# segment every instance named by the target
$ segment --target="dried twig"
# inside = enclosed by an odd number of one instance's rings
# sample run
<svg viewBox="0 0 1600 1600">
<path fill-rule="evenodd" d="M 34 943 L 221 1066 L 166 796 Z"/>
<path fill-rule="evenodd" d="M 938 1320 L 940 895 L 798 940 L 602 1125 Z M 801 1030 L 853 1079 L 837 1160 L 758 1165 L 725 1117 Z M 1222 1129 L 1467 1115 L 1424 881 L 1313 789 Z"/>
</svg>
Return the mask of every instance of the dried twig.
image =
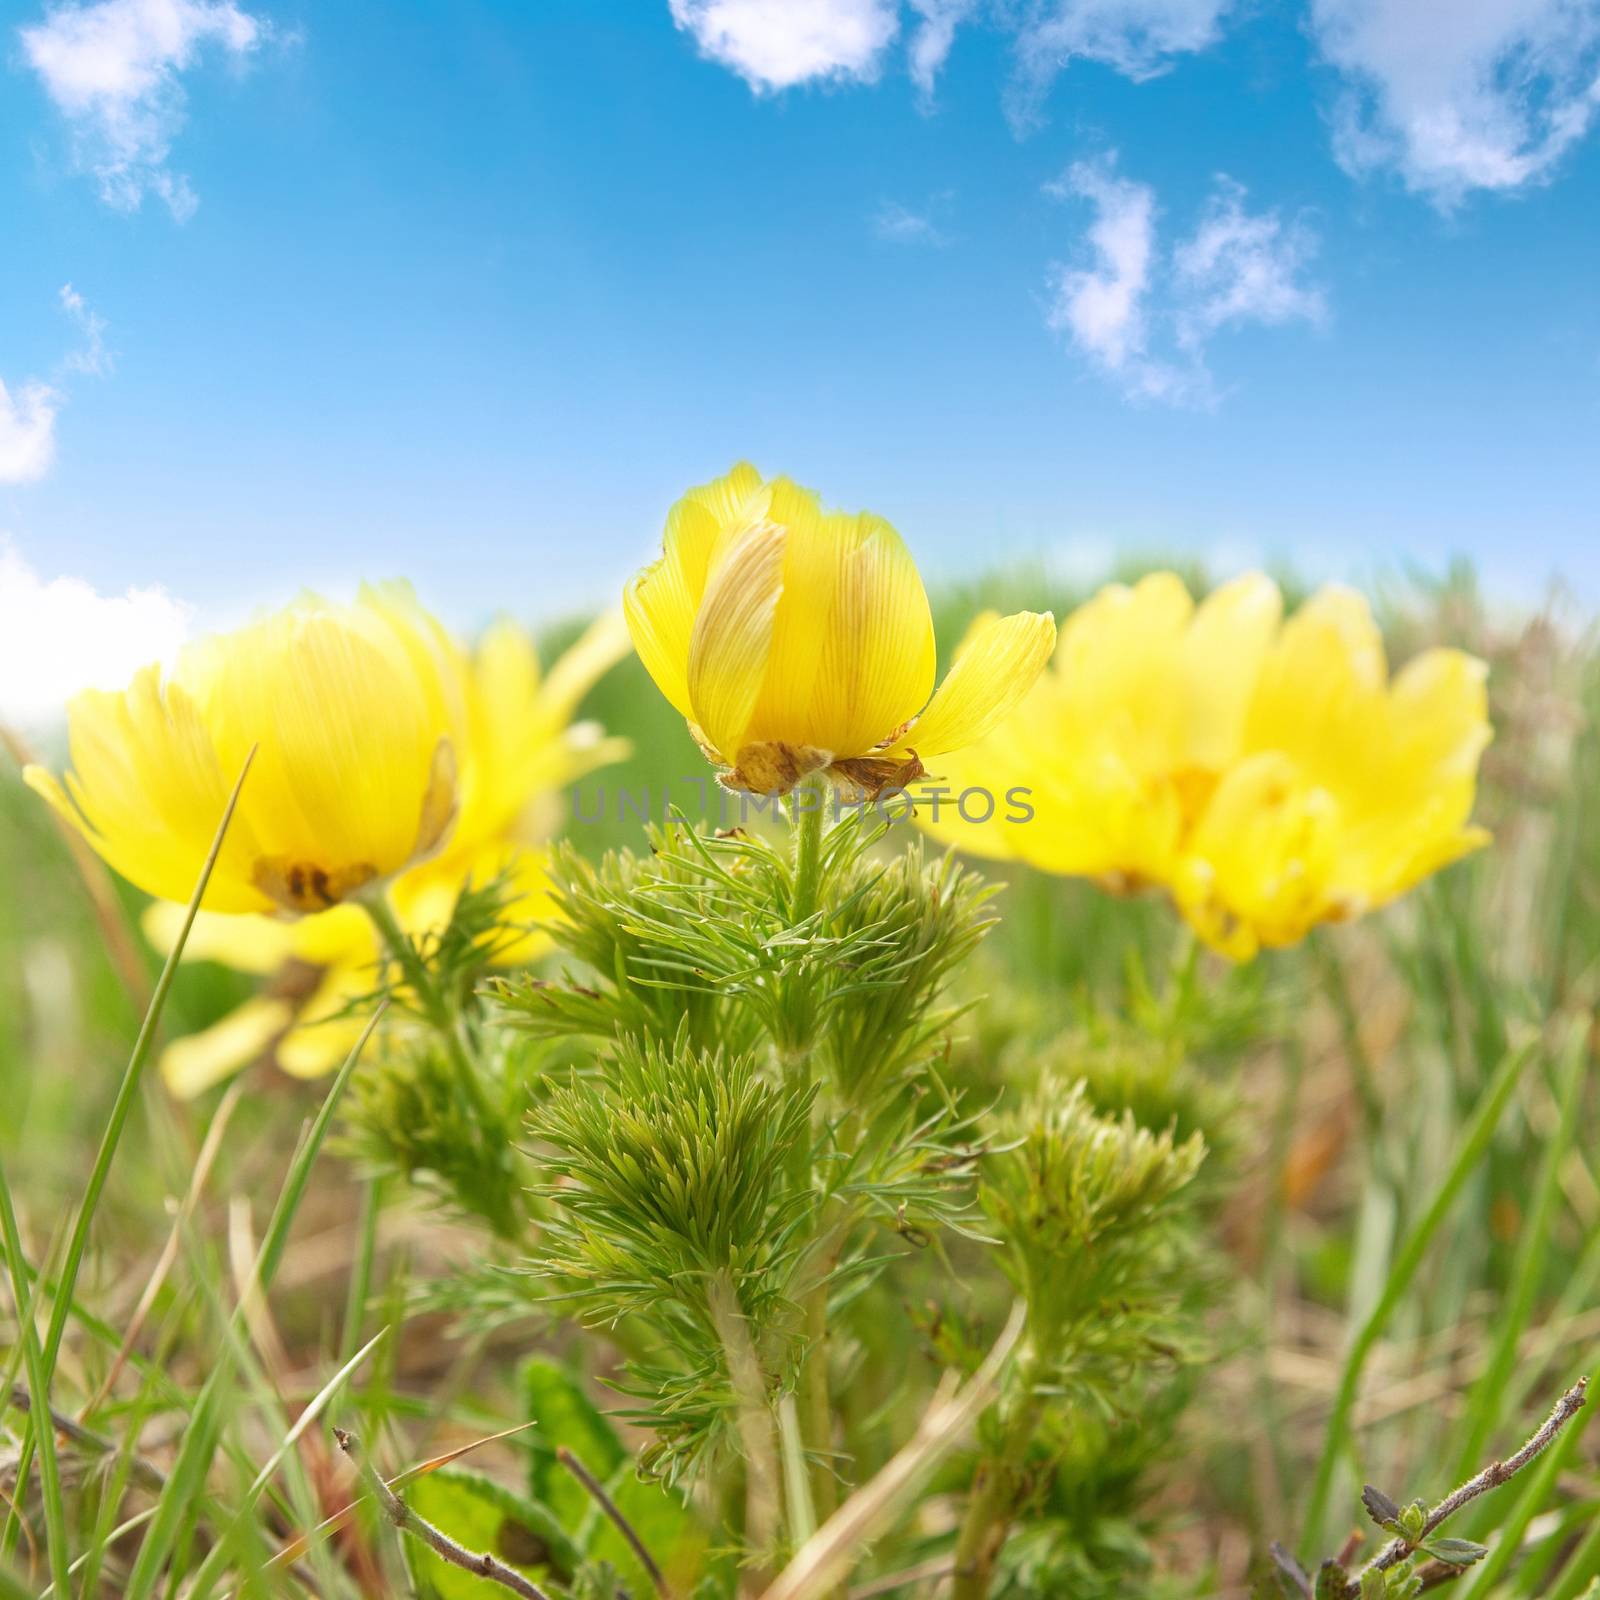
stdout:
<svg viewBox="0 0 1600 1600">
<path fill-rule="evenodd" d="M 1394 1538 L 1373 1560 L 1367 1570 L 1382 1570 L 1393 1566 L 1411 1554 L 1415 1548 L 1444 1522 L 1472 1500 L 1507 1481 L 1542 1453 L 1586 1402 L 1587 1377 L 1582 1377 L 1559 1399 L 1540 1428 L 1510 1457 L 1492 1463 L 1444 1498 L 1428 1514 L 1415 1541 Z"/>
<path fill-rule="evenodd" d="M 354 1464 L 364 1487 L 376 1500 L 387 1518 L 397 1530 L 410 1535 L 426 1545 L 445 1561 L 475 1575 L 498 1583 L 527 1600 L 550 1600 L 544 1591 L 489 1552 L 475 1553 L 467 1550 L 409 1507 L 387 1484 L 360 1452 L 359 1443 L 351 1433 L 335 1428 L 334 1433 L 340 1448 Z"/>
<path fill-rule="evenodd" d="M 658 1595 L 669 1600 L 670 1591 L 661 1570 L 637 1532 L 631 1525 L 601 1483 L 568 1447 L 560 1446 L 556 1453 L 558 1460 L 596 1501 L 600 1508 L 625 1539 L 649 1577 Z"/>
<path fill-rule="evenodd" d="M 118 1447 L 115 1442 L 86 1428 L 69 1416 L 52 1406 L 48 1410 L 55 1432 L 80 1448 L 102 1455 L 115 1453 Z M 165 1475 L 143 1456 L 134 1453 L 130 1458 L 132 1475 L 147 1487 L 159 1491 L 167 1481 Z M 8 1402 L 21 1413 L 33 1410 L 29 1391 L 19 1383 L 13 1383 Z"/>
</svg>

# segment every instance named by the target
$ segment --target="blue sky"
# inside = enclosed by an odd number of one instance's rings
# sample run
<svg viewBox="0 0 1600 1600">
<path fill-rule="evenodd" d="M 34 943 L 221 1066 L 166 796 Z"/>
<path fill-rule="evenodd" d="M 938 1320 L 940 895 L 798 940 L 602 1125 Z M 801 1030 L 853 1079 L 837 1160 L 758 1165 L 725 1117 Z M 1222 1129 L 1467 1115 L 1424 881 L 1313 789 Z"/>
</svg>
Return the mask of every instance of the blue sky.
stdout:
<svg viewBox="0 0 1600 1600">
<path fill-rule="evenodd" d="M 1284 554 L 1319 572 L 1470 554 L 1497 583 L 1528 594 L 1552 571 L 1600 591 L 1600 136 L 1600 0 L 1457 0 L 1446 24 L 1433 0 L 919 0 L 588 0 L 304 5 L 282 0 L 23 0 L 8 6 L 0 57 L 0 575 L 18 615 L 96 616 L 88 603 L 159 585 L 191 629 L 295 592 L 399 572 L 463 626 L 500 607 L 538 618 L 604 599 L 653 548 L 669 500 L 743 455 L 894 520 L 933 574 L 1040 554 L 1081 567 L 1115 549 L 1200 551 L 1229 566 Z"/>
</svg>

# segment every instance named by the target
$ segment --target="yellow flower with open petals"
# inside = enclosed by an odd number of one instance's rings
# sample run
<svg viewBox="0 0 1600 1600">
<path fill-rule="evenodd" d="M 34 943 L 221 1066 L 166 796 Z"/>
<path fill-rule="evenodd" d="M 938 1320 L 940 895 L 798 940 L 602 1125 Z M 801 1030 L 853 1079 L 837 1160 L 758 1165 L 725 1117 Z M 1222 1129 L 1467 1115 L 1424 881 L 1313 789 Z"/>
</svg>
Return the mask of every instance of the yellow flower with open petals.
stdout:
<svg viewBox="0 0 1600 1600">
<path fill-rule="evenodd" d="M 584 694 L 629 648 L 621 616 L 613 613 L 596 622 L 543 676 L 530 636 L 511 622 L 496 622 L 470 652 L 441 636 L 435 639 L 460 716 L 459 808 L 456 824 L 444 849 L 398 875 L 387 888 L 399 925 L 415 939 L 439 933 L 448 924 L 464 885 L 506 878 L 505 924 L 491 954 L 495 965 L 515 965 L 536 958 L 548 940 L 532 926 L 551 912 L 547 842 L 559 821 L 560 791 L 586 773 L 627 754 L 627 743 L 572 719 Z M 338 1067 L 367 1020 L 358 1002 L 376 988 L 385 956 L 372 922 L 358 906 L 342 905 L 297 919 L 200 913 L 184 948 L 184 959 L 215 961 L 264 978 L 263 990 L 210 1028 L 169 1045 L 160 1063 L 168 1085 L 179 1095 L 193 1095 L 267 1053 L 290 1075 L 315 1078 Z M 182 923 L 182 907 L 159 901 L 145 912 L 145 933 L 158 948 L 171 949 Z"/>
<path fill-rule="evenodd" d="M 120 874 L 155 896 L 183 900 L 190 895 L 233 784 L 252 746 L 258 751 L 206 893 L 205 905 L 217 911 L 306 913 L 323 910 L 439 849 L 456 815 L 460 705 L 432 623 L 404 590 L 365 591 L 354 606 L 334 606 L 311 597 L 235 631 L 186 647 L 169 678 L 156 665 L 141 670 L 124 692 L 85 691 L 69 707 L 70 768 L 63 784 L 37 767 L 24 775 Z"/>
<path fill-rule="evenodd" d="M 1175 574 L 1158 572 L 1131 586 L 1109 585 L 1064 622 L 1054 662 L 1013 717 L 953 763 L 944 788 L 953 796 L 967 782 L 1027 789 L 1026 803 L 968 822 L 947 795 L 920 808 L 924 827 L 976 855 L 1022 860 L 1049 872 L 1090 877 L 1119 892 L 1161 886 L 1208 945 L 1236 959 L 1296 942 L 1317 924 L 1346 920 L 1394 900 L 1432 872 L 1487 842 L 1485 831 L 1470 824 L 1478 760 L 1489 739 L 1484 665 L 1458 650 L 1429 649 L 1390 680 L 1381 638 L 1364 597 L 1339 585 L 1323 589 L 1285 623 L 1277 586 L 1257 573 L 1224 584 L 1197 606 Z"/>
<path fill-rule="evenodd" d="M 658 687 L 680 713 L 729 788 L 784 794 L 809 773 L 825 770 L 840 783 L 871 795 L 920 777 L 923 761 L 971 743 L 1015 706 L 1042 669 L 1054 641 L 1053 619 L 1032 612 L 991 619 L 967 641 L 936 693 L 934 628 L 921 578 L 897 531 L 878 516 L 824 511 L 816 495 L 781 477 L 766 481 L 746 463 L 723 478 L 689 491 L 669 512 L 661 558 L 628 583 L 624 606 L 635 647 Z"/>
</svg>

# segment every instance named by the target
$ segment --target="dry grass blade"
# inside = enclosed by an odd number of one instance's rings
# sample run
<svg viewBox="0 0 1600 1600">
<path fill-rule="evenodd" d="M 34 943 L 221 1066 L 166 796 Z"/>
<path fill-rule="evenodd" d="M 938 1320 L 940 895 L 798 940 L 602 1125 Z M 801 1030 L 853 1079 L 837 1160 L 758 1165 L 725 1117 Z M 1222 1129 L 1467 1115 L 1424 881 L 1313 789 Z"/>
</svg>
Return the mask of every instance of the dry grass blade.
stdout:
<svg viewBox="0 0 1600 1600">
<path fill-rule="evenodd" d="M 361 1500 L 351 1502 L 307 1532 L 296 1536 L 265 1564 L 263 1573 L 289 1567 L 307 1553 L 313 1546 L 347 1526 L 360 1508 Z M 397 1490 L 418 1479 L 451 1464 L 475 1450 L 527 1431 L 537 1425 L 533 1420 L 471 1441 L 455 1449 L 427 1459 L 384 1481 L 387 1488 Z"/>
<path fill-rule="evenodd" d="M 179 1207 L 163 1249 L 130 1319 L 128 1327 L 110 1367 L 94 1393 L 79 1410 L 80 1422 L 90 1416 L 109 1394 L 128 1359 L 160 1291 L 176 1260 L 183 1230 L 192 1216 L 221 1146 L 222 1140 L 241 1095 L 242 1083 L 236 1079 L 228 1088 L 219 1102 L 201 1145 L 189 1186 Z"/>
<path fill-rule="evenodd" d="M 843 1578 L 860 1559 L 870 1541 L 890 1523 L 929 1472 L 960 1443 L 997 1392 L 999 1375 L 1021 1336 L 1027 1308 L 1018 1301 L 991 1352 L 965 1385 L 958 1387 L 949 1375 L 921 1420 L 913 1437 L 874 1478 L 857 1490 L 806 1544 L 764 1594 L 762 1600 L 818 1600 Z"/>
<path fill-rule="evenodd" d="M 407 1505 L 382 1478 L 361 1453 L 358 1441 L 346 1431 L 335 1428 L 335 1435 L 341 1448 L 355 1465 L 363 1484 L 376 1501 L 386 1517 L 397 1530 L 418 1540 L 449 1564 L 508 1589 L 526 1600 L 550 1600 L 546 1592 L 491 1553 L 469 1551 Z"/>
</svg>

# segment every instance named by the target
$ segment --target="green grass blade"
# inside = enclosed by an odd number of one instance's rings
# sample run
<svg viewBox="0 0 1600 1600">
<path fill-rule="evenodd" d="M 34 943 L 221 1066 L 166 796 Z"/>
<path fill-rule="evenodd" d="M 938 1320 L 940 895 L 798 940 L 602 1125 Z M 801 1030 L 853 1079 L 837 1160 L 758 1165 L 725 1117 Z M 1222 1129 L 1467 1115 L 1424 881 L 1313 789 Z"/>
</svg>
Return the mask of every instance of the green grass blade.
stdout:
<svg viewBox="0 0 1600 1600">
<path fill-rule="evenodd" d="M 43 1390 L 34 1396 L 41 1409 L 49 1404 L 50 1389 L 92 1223 L 120 1140 L 140 1087 L 166 1001 L 196 914 L 217 860 L 256 752 L 253 745 L 241 768 L 187 906 L 182 926 L 155 988 L 117 1092 L 107 1125 L 101 1139 L 69 1240 L 63 1269 L 57 1284 L 42 1352 Z M 30 1435 L 18 1457 L 17 1482 L 28 1481 L 34 1435 Z"/>
<path fill-rule="evenodd" d="M 253 746 L 241 768 L 185 911 L 184 920 L 157 983 L 114 1100 L 112 1111 L 94 1160 L 68 1246 L 44 1346 L 46 1376 L 53 1374 L 91 1227 L 121 1137 L 138 1092 L 154 1042 L 165 1003 L 197 912 L 214 868 L 255 755 Z"/>
<path fill-rule="evenodd" d="M 143 1541 L 126 1589 L 127 1600 L 147 1600 L 158 1584 L 162 1568 L 182 1532 L 184 1520 L 201 1493 L 213 1455 L 223 1399 L 232 1372 L 231 1341 L 226 1340 L 199 1394 L 166 1487 L 158 1502 L 157 1513 Z M 374 1013 L 347 1058 L 298 1151 L 285 1180 L 245 1295 L 267 1291 L 280 1263 L 314 1163 L 363 1050 L 383 1013 L 382 1005 Z M 241 1335 L 245 1326 L 243 1299 L 234 1312 L 231 1336 Z"/>
<path fill-rule="evenodd" d="M 29 1386 L 28 1437 L 37 1441 L 41 1489 L 46 1521 L 48 1559 L 53 1581 L 59 1592 L 65 1594 L 70 1558 L 68 1546 L 66 1516 L 48 1404 L 49 1385 L 33 1312 L 33 1301 L 24 1264 L 21 1240 L 8 1183 L 0 1167 L 0 1223 L 12 1287 Z M 20 1471 L 17 1478 L 17 1500 L 22 1503 L 27 1480 Z"/>
<path fill-rule="evenodd" d="M 302 1410 L 273 1454 L 259 1470 L 237 1508 L 232 1524 L 213 1545 L 195 1576 L 189 1592 L 199 1600 L 203 1600 L 216 1576 L 225 1565 L 238 1535 L 261 1493 L 310 1424 L 319 1416 L 333 1397 L 390 1330 L 384 1328 L 344 1364 Z"/>
<path fill-rule="evenodd" d="M 1429 1247 L 1467 1181 L 1488 1148 L 1509 1099 L 1538 1048 L 1537 1039 L 1507 1054 L 1492 1078 L 1462 1136 L 1454 1161 L 1426 1210 L 1396 1256 L 1376 1305 L 1356 1334 L 1347 1352 L 1303 1524 L 1302 1556 L 1315 1562 L 1320 1552 L 1327 1506 L 1337 1466 L 1351 1439 L 1351 1419 L 1365 1363 L 1419 1269 Z"/>
<path fill-rule="evenodd" d="M 1524 1223 L 1511 1291 L 1497 1313 L 1498 1332 L 1490 1359 L 1471 1391 L 1463 1435 L 1451 1481 L 1462 1481 L 1478 1469 L 1501 1416 L 1506 1394 L 1517 1360 L 1520 1340 L 1528 1324 L 1543 1274 L 1560 1196 L 1561 1170 L 1576 1131 L 1577 1111 L 1587 1060 L 1587 1038 L 1592 1022 L 1586 1015 L 1573 1024 L 1571 1036 L 1563 1053 L 1559 1077 L 1557 1125 L 1543 1155 L 1531 1205 Z"/>
</svg>

